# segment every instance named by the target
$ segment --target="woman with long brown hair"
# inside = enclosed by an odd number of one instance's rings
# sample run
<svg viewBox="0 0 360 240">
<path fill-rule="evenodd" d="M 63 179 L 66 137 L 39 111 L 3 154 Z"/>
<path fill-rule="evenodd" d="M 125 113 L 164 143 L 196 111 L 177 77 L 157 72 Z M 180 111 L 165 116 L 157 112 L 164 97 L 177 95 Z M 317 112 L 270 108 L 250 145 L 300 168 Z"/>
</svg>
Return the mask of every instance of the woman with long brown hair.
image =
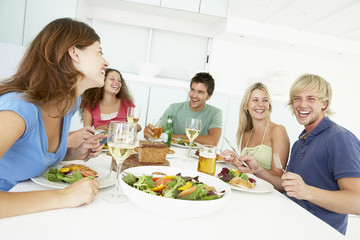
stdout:
<svg viewBox="0 0 360 240">
<path fill-rule="evenodd" d="M 100 88 L 87 89 L 81 97 L 82 99 L 80 109 L 80 113 L 83 119 L 84 127 L 93 125 L 96 130 L 103 130 L 107 131 L 110 123 L 110 121 L 126 121 L 128 107 L 136 107 L 133 103 L 133 99 L 124 80 L 122 75 L 117 69 L 107 68 L 105 74 L 104 86 Z M 138 131 L 142 130 L 141 127 L 138 123 Z"/>
<path fill-rule="evenodd" d="M 64 189 L 60 190 L 19 193 L 12 193 L 6 192 L 19 182 L 39 175 L 49 167 L 58 163 L 63 160 L 83 159 L 89 155 L 94 158 L 99 155 L 103 147 L 98 140 L 104 136 L 96 136 L 84 142 L 75 148 L 67 148 L 68 133 L 72 116 L 79 107 L 81 95 L 86 89 L 103 86 L 105 69 L 108 65 L 107 61 L 103 58 L 100 43 L 100 39 L 93 29 L 84 23 L 67 18 L 55 20 L 47 25 L 36 37 L 27 50 L 16 73 L 10 78 L 0 84 L 0 131 L 3 137 L 0 147 L 0 218 L 5 217 L 42 211 L 55 208 L 74 207 L 92 202 L 98 191 L 99 182 L 85 177 Z"/>
</svg>

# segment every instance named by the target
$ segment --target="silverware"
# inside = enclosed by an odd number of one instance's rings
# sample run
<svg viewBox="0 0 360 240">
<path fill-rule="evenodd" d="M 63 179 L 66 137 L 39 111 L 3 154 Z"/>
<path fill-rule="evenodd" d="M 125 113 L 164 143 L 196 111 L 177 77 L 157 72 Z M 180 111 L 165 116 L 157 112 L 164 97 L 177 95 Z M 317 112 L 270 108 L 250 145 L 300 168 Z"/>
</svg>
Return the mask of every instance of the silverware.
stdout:
<svg viewBox="0 0 360 240">
<path fill-rule="evenodd" d="M 234 153 L 238 159 L 242 162 L 244 166 L 249 167 L 247 168 L 251 169 L 246 162 L 245 162 L 240 159 L 240 155 L 238 154 L 236 150 L 231 144 L 229 140 L 225 137 L 224 138 L 225 140 L 231 148 Z"/>
<path fill-rule="evenodd" d="M 87 162 L 90 158 L 90 154 L 92 151 L 93 150 L 89 150 L 84 160 L 84 162 Z"/>
<path fill-rule="evenodd" d="M 279 155 L 278 153 L 274 153 L 273 156 L 274 161 L 275 165 L 278 169 L 281 169 L 284 173 L 286 172 L 282 166 Z"/>
</svg>

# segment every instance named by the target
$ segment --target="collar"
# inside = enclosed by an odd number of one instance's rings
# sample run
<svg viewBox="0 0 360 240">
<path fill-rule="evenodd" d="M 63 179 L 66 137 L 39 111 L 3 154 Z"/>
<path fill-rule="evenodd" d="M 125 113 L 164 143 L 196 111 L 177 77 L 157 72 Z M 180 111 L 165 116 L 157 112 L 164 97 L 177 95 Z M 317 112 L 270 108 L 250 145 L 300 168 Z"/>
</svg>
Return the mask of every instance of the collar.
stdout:
<svg viewBox="0 0 360 240">
<path fill-rule="evenodd" d="M 309 133 L 304 129 L 299 136 L 299 139 L 305 139 L 309 137 L 314 137 L 329 127 L 334 122 L 327 117 L 324 117 L 322 121 Z"/>
</svg>

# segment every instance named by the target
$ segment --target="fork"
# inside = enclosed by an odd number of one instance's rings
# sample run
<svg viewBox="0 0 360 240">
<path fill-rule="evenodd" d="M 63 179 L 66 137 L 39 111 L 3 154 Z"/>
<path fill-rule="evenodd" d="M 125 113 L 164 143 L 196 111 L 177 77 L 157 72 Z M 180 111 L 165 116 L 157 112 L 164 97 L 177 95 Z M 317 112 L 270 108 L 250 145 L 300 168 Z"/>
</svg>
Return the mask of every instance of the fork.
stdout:
<svg viewBox="0 0 360 240">
<path fill-rule="evenodd" d="M 244 161 L 242 161 L 240 156 L 237 152 L 235 148 L 231 145 L 230 141 L 225 137 L 224 138 L 225 140 L 233 151 L 237 158 L 241 161 L 243 165 L 247 167 L 251 170 L 251 169 L 248 164 Z"/>
<path fill-rule="evenodd" d="M 274 161 L 275 165 L 278 169 L 281 169 L 284 173 L 286 172 L 282 166 L 279 155 L 279 153 L 274 153 L 273 156 Z"/>
</svg>

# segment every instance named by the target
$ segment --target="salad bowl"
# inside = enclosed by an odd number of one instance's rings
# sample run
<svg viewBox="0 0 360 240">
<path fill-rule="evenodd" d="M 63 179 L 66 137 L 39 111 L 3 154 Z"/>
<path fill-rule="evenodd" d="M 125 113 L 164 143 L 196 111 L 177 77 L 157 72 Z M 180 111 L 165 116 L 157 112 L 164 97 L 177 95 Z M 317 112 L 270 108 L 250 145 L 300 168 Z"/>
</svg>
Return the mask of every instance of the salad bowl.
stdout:
<svg viewBox="0 0 360 240">
<path fill-rule="evenodd" d="M 152 175 L 153 172 L 161 172 L 170 175 L 175 175 L 179 173 L 183 176 L 187 176 L 194 177 L 199 176 L 199 181 L 200 181 L 209 186 L 214 186 L 217 192 L 225 191 L 224 195 L 219 199 L 198 201 L 192 200 L 185 200 L 162 197 L 144 192 L 130 186 L 121 179 L 120 184 L 124 192 L 131 201 L 138 206 L 156 214 L 163 216 L 177 218 L 195 218 L 211 214 L 222 208 L 230 198 L 231 194 L 231 189 L 226 183 L 212 176 L 195 171 L 187 169 L 162 166 L 142 166 L 128 169 L 125 172 L 139 177 L 143 175 Z"/>
</svg>

